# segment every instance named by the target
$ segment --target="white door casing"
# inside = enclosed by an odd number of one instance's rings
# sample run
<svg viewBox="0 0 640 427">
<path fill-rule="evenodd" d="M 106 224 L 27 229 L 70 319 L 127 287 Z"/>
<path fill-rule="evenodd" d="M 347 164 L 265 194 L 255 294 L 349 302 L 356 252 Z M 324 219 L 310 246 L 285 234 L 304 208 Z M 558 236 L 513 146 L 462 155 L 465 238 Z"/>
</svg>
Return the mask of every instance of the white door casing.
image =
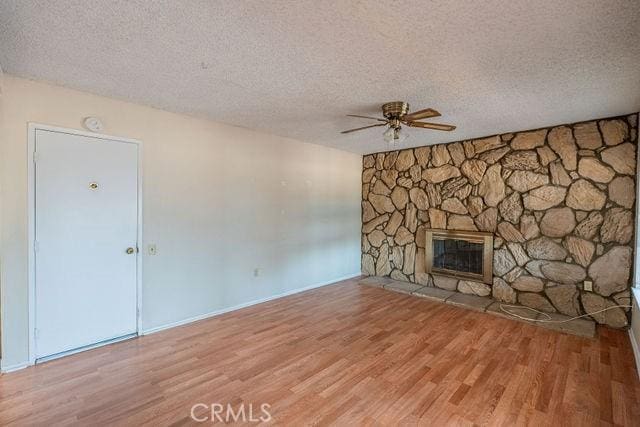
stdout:
<svg viewBox="0 0 640 427">
<path fill-rule="evenodd" d="M 137 248 L 140 232 L 139 217 L 139 144 L 129 141 L 71 131 L 33 128 L 34 163 L 33 174 L 33 275 L 33 300 L 34 346 L 30 350 L 31 361 L 134 333 L 138 330 L 139 282 L 138 253 L 127 254 L 127 248 Z"/>
</svg>

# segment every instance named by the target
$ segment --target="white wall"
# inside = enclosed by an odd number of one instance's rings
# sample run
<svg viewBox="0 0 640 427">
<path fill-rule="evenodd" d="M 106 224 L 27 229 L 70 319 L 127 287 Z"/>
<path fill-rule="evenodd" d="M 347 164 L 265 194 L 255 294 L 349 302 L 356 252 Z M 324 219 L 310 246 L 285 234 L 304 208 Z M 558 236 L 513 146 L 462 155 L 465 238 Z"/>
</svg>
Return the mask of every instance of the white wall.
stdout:
<svg viewBox="0 0 640 427">
<path fill-rule="evenodd" d="M 639 376 L 640 376 L 640 291 L 637 289 L 632 289 L 632 306 L 633 304 L 632 314 L 630 334 L 630 338 L 632 342 L 632 346 L 634 351 L 634 355 L 636 359 L 636 364 Z"/>
<path fill-rule="evenodd" d="M 361 157 L 355 154 L 171 113 L 37 82 L 5 76 L 1 101 L 0 215 L 3 367 L 17 365 L 28 360 L 27 225 L 27 121 L 71 128 L 81 128 L 82 118 L 91 115 L 103 119 L 106 134 L 140 139 L 143 143 L 144 205 L 144 244 L 157 243 L 158 256 L 143 256 L 143 328 L 147 330 L 214 311 L 308 286 L 356 274 L 360 272 L 360 193 Z M 261 268 L 260 277 L 253 277 L 254 268 Z"/>
</svg>

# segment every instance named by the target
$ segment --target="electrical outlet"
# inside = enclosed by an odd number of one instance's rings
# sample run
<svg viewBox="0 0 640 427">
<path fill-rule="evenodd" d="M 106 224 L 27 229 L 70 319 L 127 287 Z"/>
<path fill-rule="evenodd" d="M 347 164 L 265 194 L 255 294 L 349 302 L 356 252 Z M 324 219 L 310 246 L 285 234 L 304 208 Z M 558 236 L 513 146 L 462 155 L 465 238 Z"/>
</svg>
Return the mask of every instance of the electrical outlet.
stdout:
<svg viewBox="0 0 640 427">
<path fill-rule="evenodd" d="M 157 248 L 155 244 L 149 244 L 148 247 L 148 254 L 153 256 L 157 254 Z"/>
<path fill-rule="evenodd" d="M 258 277 L 260 274 L 260 270 L 259 268 L 255 268 L 253 272 L 254 277 Z"/>
<path fill-rule="evenodd" d="M 583 283 L 583 289 L 586 291 L 592 292 L 593 290 L 593 282 L 588 280 L 585 280 Z"/>
</svg>

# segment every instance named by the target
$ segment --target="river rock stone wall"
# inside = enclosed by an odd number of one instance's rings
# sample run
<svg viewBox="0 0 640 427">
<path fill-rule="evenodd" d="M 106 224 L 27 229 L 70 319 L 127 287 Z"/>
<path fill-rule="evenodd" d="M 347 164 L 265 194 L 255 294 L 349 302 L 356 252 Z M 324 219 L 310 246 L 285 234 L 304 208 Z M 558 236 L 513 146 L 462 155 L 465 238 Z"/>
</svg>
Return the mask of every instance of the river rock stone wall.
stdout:
<svg viewBox="0 0 640 427">
<path fill-rule="evenodd" d="M 362 190 L 362 273 L 495 298 L 511 304 L 520 304 L 543 311 L 575 316 L 618 304 L 629 304 L 633 256 L 637 124 L 638 114 L 494 136 L 478 139 L 367 155 L 363 157 Z M 427 228 L 494 232 L 494 279 L 492 285 L 425 274 L 425 232 Z M 592 316 L 597 322 L 620 328 L 628 324 L 628 310 L 617 308 Z M 593 292 L 583 290 L 583 280 L 593 280 Z"/>
</svg>

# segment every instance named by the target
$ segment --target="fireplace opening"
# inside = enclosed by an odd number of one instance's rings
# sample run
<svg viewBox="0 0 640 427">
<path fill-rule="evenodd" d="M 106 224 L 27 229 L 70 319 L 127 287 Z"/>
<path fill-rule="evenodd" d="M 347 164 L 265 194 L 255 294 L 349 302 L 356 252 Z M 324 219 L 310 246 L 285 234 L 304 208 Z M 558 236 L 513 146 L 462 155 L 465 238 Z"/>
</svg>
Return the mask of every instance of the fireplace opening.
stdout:
<svg viewBox="0 0 640 427">
<path fill-rule="evenodd" d="M 480 232 L 459 231 L 428 229 L 426 237 L 426 265 L 427 273 L 437 274 L 480 281 L 492 284 L 493 234 Z"/>
</svg>

